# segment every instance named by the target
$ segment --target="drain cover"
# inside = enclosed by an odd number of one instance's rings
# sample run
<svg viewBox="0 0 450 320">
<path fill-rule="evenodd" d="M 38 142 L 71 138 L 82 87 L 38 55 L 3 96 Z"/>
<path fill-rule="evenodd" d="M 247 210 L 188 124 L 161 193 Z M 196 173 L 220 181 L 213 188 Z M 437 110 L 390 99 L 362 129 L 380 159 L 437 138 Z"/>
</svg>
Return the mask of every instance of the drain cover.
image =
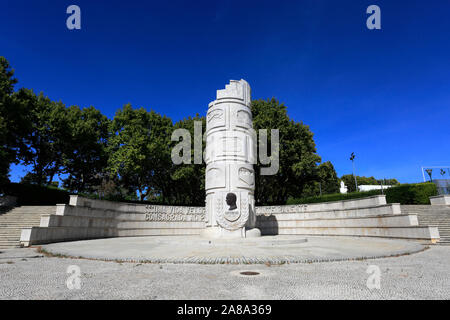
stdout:
<svg viewBox="0 0 450 320">
<path fill-rule="evenodd" d="M 261 274 L 259 272 L 249 271 L 244 271 L 239 273 L 242 275 L 244 275 L 251 276 L 257 275 Z"/>
</svg>

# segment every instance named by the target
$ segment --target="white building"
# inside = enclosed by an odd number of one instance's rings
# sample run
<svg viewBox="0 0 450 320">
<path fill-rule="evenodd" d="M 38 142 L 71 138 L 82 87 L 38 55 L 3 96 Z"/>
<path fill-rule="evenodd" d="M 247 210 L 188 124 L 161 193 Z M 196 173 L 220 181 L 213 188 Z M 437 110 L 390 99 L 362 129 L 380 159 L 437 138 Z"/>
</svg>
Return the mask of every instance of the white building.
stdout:
<svg viewBox="0 0 450 320">
<path fill-rule="evenodd" d="M 391 185 L 359 185 L 358 188 L 359 191 L 364 191 L 377 190 L 390 188 L 393 186 Z"/>
</svg>

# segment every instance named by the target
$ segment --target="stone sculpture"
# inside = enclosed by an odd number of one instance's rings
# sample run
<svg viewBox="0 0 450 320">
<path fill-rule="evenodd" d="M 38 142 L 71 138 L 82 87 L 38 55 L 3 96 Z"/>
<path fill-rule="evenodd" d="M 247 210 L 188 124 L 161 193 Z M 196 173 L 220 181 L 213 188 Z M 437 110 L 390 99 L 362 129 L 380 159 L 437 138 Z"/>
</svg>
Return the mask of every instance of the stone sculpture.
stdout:
<svg viewBox="0 0 450 320">
<path fill-rule="evenodd" d="M 251 99 L 249 84 L 244 80 L 231 80 L 224 90 L 217 90 L 217 98 L 209 104 L 207 115 L 205 160 L 206 164 L 206 176 L 205 180 L 206 198 L 206 231 L 202 234 L 209 237 L 226 238 L 260 236 L 260 231 L 254 227 L 256 222 L 254 193 L 255 183 L 254 165 L 256 153 L 256 140 L 252 125 L 252 115 L 250 107 Z"/>
</svg>

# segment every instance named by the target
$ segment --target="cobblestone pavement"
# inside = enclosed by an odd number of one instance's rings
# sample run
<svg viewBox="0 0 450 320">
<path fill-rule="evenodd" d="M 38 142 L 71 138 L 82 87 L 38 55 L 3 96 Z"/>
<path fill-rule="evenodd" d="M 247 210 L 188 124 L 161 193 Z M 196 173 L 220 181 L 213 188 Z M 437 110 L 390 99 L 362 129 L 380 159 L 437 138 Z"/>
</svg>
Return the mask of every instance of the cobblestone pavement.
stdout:
<svg viewBox="0 0 450 320">
<path fill-rule="evenodd" d="M 21 249 L 1 250 L 0 257 L 0 299 L 436 299 L 450 299 L 450 246 L 434 246 L 429 249 L 419 253 L 398 257 L 359 261 L 331 262 L 305 264 L 265 265 L 194 265 L 121 263 L 67 258 L 45 257 L 39 254 L 33 249 Z M 79 266 L 81 273 L 81 289 L 68 289 L 66 282 L 71 275 L 67 272 L 67 268 L 72 265 Z M 366 271 L 370 265 L 377 265 L 381 272 L 380 289 L 368 289 L 367 280 L 371 275 Z M 239 275 L 241 271 L 258 271 L 261 275 L 245 276 Z"/>
</svg>

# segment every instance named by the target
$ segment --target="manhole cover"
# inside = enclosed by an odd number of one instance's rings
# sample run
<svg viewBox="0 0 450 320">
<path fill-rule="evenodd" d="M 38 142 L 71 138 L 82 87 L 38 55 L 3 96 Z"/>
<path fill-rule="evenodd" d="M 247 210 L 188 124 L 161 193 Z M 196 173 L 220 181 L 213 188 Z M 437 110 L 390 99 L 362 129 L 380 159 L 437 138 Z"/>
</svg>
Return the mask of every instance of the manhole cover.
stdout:
<svg viewBox="0 0 450 320">
<path fill-rule="evenodd" d="M 242 275 L 251 276 L 259 275 L 260 274 L 259 272 L 249 271 L 244 271 L 239 273 Z"/>
</svg>

